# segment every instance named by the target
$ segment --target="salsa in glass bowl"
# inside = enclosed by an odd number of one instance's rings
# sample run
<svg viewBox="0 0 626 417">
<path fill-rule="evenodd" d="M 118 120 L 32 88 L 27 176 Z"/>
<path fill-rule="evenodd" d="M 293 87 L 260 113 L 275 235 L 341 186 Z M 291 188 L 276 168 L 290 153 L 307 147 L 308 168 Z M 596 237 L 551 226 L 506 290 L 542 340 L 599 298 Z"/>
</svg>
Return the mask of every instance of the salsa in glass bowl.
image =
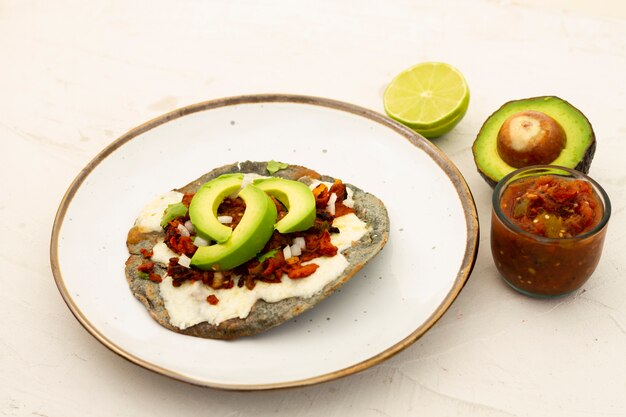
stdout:
<svg viewBox="0 0 626 417">
<path fill-rule="evenodd" d="M 504 177 L 494 188 L 491 230 L 491 250 L 497 269 L 508 284 L 519 292 L 536 297 L 552 297 L 565 295 L 578 289 L 589 279 L 599 262 L 610 216 L 611 208 L 608 196 L 601 186 L 583 173 L 568 168 L 546 165 L 538 165 L 519 169 Z"/>
</svg>

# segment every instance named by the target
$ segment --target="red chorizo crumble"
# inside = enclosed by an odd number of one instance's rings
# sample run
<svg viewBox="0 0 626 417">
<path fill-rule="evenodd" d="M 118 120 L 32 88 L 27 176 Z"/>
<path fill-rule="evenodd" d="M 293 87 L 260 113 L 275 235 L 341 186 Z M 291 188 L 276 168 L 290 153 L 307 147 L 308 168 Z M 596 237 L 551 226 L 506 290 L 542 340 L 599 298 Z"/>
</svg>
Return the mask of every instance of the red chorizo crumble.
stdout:
<svg viewBox="0 0 626 417">
<path fill-rule="evenodd" d="M 219 298 L 212 294 L 207 297 L 207 302 L 212 305 L 215 305 L 219 303 Z"/>
<path fill-rule="evenodd" d="M 158 283 L 162 282 L 162 277 L 158 274 L 154 272 L 155 263 L 151 261 L 145 261 L 136 268 L 140 273 L 142 277 L 146 277 L 143 279 L 147 279 L 153 282 Z M 142 253 L 145 257 L 145 255 L 142 249 Z"/>
<path fill-rule="evenodd" d="M 153 269 L 155 264 L 151 261 L 146 261 L 137 267 L 138 271 L 145 273 L 148 273 L 152 272 Z"/>
<path fill-rule="evenodd" d="M 186 281 L 192 282 L 199 281 L 214 289 L 227 289 L 235 286 L 253 289 L 258 281 L 269 283 L 280 283 L 284 273 L 291 279 L 300 279 L 308 277 L 317 270 L 318 265 L 314 263 L 301 264 L 323 256 L 332 257 L 337 254 L 338 248 L 332 244 L 330 233 L 340 232 L 337 228 L 331 226 L 334 218 L 355 212 L 353 208 L 345 206 L 343 202 L 347 196 L 346 187 L 339 179 L 329 189 L 323 183 L 312 189 L 316 200 L 316 216 L 313 226 L 306 231 L 284 234 L 275 231 L 260 254 L 264 254 L 273 251 L 277 253 L 260 262 L 257 257 L 231 270 L 216 272 L 189 268 L 179 264 L 179 258 L 170 258 L 167 273 L 172 279 L 172 285 L 177 288 Z M 192 257 L 197 248 L 193 243 L 193 236 L 182 236 L 178 225 L 183 225 L 190 218 L 186 216 L 172 220 L 165 228 L 165 243 L 175 253 Z M 218 209 L 218 216 L 232 216 L 232 222 L 228 225 L 234 229 L 240 221 L 245 211 L 245 203 L 242 199 L 226 197 Z M 283 248 L 292 244 L 296 237 L 304 237 L 306 245 L 300 256 L 293 256 L 285 261 Z M 283 218 L 287 213 L 286 208 L 276 199 L 272 197 L 277 209 L 278 219 Z M 337 196 L 334 216 L 326 210 L 330 197 L 333 193 Z M 139 267 L 142 272 L 152 272 L 153 262 L 147 261 Z M 183 196 L 183 204 L 188 207 L 194 194 L 190 193 Z M 214 295 L 207 297 L 207 302 L 213 305 L 219 301 Z M 161 277 L 157 274 L 150 274 L 150 281 L 161 282 Z M 141 252 L 146 257 L 147 253 Z"/>
<path fill-rule="evenodd" d="M 148 259 L 152 257 L 153 255 L 153 250 L 148 250 L 144 248 L 142 248 L 141 247 L 140 252 L 143 256 L 143 257 Z"/>
<path fill-rule="evenodd" d="M 195 194 L 196 193 L 185 193 L 183 196 L 182 200 L 182 204 L 186 206 L 187 207 L 189 207 L 190 204 Z"/>
<path fill-rule="evenodd" d="M 178 254 L 184 254 L 191 258 L 197 249 L 190 236 L 183 236 L 178 228 L 179 224 L 184 226 L 184 222 L 189 218 L 178 218 L 169 222 L 165 229 L 165 242 L 168 247 Z"/>
</svg>

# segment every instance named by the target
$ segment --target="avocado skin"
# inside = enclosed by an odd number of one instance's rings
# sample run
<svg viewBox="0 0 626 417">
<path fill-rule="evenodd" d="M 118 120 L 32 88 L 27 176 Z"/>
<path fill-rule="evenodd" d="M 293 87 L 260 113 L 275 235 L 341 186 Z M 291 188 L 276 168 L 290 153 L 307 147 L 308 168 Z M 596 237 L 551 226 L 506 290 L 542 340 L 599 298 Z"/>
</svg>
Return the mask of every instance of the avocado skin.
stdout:
<svg viewBox="0 0 626 417">
<path fill-rule="evenodd" d="M 478 133 L 473 145 L 472 150 L 477 169 L 482 178 L 493 188 L 504 176 L 516 169 L 512 167 L 506 172 L 499 176 L 496 176 L 484 171 L 478 161 L 479 157 L 477 149 L 477 145 L 479 141 L 483 136 L 488 128 L 488 123 L 493 117 L 498 115 L 503 110 L 515 103 L 553 100 L 560 104 L 567 106 L 577 113 L 583 122 L 589 126 L 590 132 L 589 142 L 577 164 L 573 166 L 567 166 L 583 173 L 588 174 L 596 149 L 596 140 L 592 125 L 583 113 L 570 103 L 556 96 L 539 96 L 529 98 L 514 100 L 505 103 L 488 117 Z M 568 143 L 563 151 L 566 152 L 571 145 Z M 561 124 L 561 120 L 556 120 Z M 530 107 L 529 109 L 538 110 Z"/>
</svg>

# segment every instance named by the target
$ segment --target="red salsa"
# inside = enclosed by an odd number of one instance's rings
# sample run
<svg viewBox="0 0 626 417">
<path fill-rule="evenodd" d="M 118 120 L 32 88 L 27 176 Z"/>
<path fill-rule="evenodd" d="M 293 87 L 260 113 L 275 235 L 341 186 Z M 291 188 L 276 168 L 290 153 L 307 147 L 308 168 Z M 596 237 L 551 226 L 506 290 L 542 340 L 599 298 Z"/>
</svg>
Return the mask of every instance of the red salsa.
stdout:
<svg viewBox="0 0 626 417">
<path fill-rule="evenodd" d="M 510 184 L 502 195 L 500 205 L 503 212 L 509 220 L 523 229 L 535 235 L 552 238 L 570 238 L 588 232 L 599 223 L 603 215 L 602 204 L 595 195 L 591 184 L 585 181 L 576 179 L 567 179 L 546 175 L 538 177 L 523 179 Z"/>
<path fill-rule="evenodd" d="M 551 175 L 542 175 L 515 180 L 506 186 L 500 195 L 498 210 L 493 210 L 491 240 L 492 252 L 497 268 L 509 284 L 527 294 L 545 296 L 554 296 L 568 293 L 577 289 L 586 281 L 595 269 L 600 258 L 606 227 L 596 233 L 586 234 L 594 230 L 602 220 L 604 213 L 604 205 L 591 184 L 584 180 Z M 511 226 L 507 221 L 520 228 L 522 232 Z"/>
</svg>

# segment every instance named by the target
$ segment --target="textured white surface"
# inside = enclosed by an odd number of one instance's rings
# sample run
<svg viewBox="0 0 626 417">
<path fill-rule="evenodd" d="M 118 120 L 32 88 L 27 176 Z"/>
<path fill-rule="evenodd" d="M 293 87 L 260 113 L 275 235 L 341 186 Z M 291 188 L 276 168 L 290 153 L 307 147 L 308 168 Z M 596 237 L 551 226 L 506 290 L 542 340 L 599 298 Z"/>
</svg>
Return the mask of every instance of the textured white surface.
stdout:
<svg viewBox="0 0 626 417">
<path fill-rule="evenodd" d="M 282 1 L 255 2 L 145 1 L 85 2 L 61 0 L 53 2 L 1 2 L 0 7 L 0 142 L 3 157 L 0 172 L 2 181 L 0 261 L 2 266 L 0 301 L 0 416 L 149 416 L 190 415 L 398 416 L 411 415 L 448 416 L 626 416 L 626 322 L 625 239 L 626 173 L 624 166 L 626 123 L 626 9 L 620 2 L 524 2 L 487 0 L 438 2 L 399 0 L 391 2 L 323 1 L 309 3 Z M 435 142 L 456 163 L 471 187 L 480 215 L 482 234 L 481 248 L 472 277 L 448 313 L 416 344 L 383 364 L 347 378 L 312 387 L 271 392 L 241 393 L 198 388 L 150 373 L 115 356 L 81 328 L 58 295 L 48 264 L 49 235 L 56 208 L 72 179 L 103 147 L 131 128 L 170 109 L 208 99 L 247 93 L 280 92 L 325 96 L 382 111 L 382 90 L 396 73 L 423 60 L 442 60 L 457 66 L 466 77 L 473 95 L 467 115 L 455 130 Z M 484 119 L 507 100 L 546 94 L 559 95 L 581 109 L 593 123 L 599 145 L 590 174 L 607 189 L 614 209 L 602 261 L 592 279 L 576 295 L 556 301 L 535 301 L 513 293 L 499 280 L 489 253 L 489 205 L 491 190 L 476 173 L 471 154 L 471 144 Z"/>
</svg>

